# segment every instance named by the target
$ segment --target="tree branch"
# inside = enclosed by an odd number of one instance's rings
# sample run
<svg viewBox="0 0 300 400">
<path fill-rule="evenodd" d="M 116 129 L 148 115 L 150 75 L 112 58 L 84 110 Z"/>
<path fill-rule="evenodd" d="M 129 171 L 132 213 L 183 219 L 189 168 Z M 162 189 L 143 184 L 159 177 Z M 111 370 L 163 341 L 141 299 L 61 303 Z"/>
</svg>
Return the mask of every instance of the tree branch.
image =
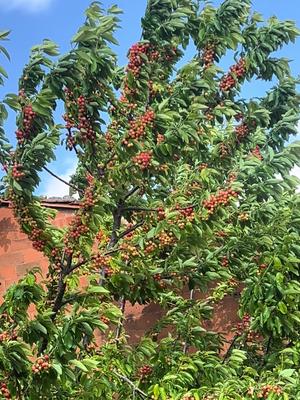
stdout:
<svg viewBox="0 0 300 400">
<path fill-rule="evenodd" d="M 45 166 L 42 168 L 46 171 L 52 176 L 66 185 L 70 187 L 76 191 L 82 194 L 83 194 L 83 191 L 74 185 L 70 183 L 69 183 L 63 179 L 61 178 L 50 170 Z"/>
<path fill-rule="evenodd" d="M 58 289 L 57 294 L 52 310 L 54 314 L 51 316 L 52 320 L 54 320 L 55 319 L 58 312 L 61 308 L 63 303 L 63 298 L 65 293 L 66 287 L 65 277 L 68 275 L 71 267 L 72 259 L 72 255 L 69 255 L 67 259 L 67 264 L 65 268 L 62 267 L 60 274 L 58 285 Z"/>
<path fill-rule="evenodd" d="M 137 223 L 130 228 L 123 232 L 118 236 L 117 240 L 119 240 L 132 232 L 140 227 L 144 224 L 144 221 L 141 221 Z"/>
<path fill-rule="evenodd" d="M 112 232 L 108 248 L 109 249 L 115 246 L 117 243 L 119 239 L 117 233 L 120 228 L 123 209 L 123 201 L 119 201 L 119 203 L 116 210 L 114 211 L 113 216 L 113 223 Z"/>
<path fill-rule="evenodd" d="M 235 335 L 235 336 L 232 341 L 228 349 L 223 358 L 222 363 L 223 364 L 224 364 L 226 360 L 229 356 L 234 346 L 237 339 L 238 339 L 239 335 Z"/>
<path fill-rule="evenodd" d="M 120 308 L 122 315 L 120 318 L 116 332 L 116 336 L 115 338 L 118 343 L 120 337 L 122 328 L 123 326 L 124 316 L 126 301 L 124 297 L 124 295 L 121 300 L 121 304 Z"/>
<path fill-rule="evenodd" d="M 188 350 L 189 346 L 189 344 L 187 340 L 186 340 L 183 346 L 183 353 L 186 354 Z M 194 289 L 192 289 L 191 288 L 190 293 L 189 299 L 192 300 L 193 300 L 194 296 Z"/>
<path fill-rule="evenodd" d="M 125 195 L 124 200 L 125 201 L 130 197 L 137 191 L 141 188 L 138 186 L 137 186 L 133 188 Z"/>
<path fill-rule="evenodd" d="M 149 396 L 135 385 L 130 379 L 125 376 L 118 373 L 117 371 L 113 370 L 112 372 L 119 378 L 125 382 L 133 388 L 134 392 L 136 392 L 142 396 L 144 398 L 149 398 Z"/>
<path fill-rule="evenodd" d="M 124 207 L 123 211 L 139 211 L 143 212 L 141 211 L 150 212 L 155 212 L 159 211 L 155 208 L 146 208 L 142 207 L 128 206 L 129 207 Z"/>
<path fill-rule="evenodd" d="M 85 264 L 91 261 L 91 259 L 86 259 L 77 263 L 70 267 L 69 271 L 68 269 L 68 274 L 72 273 L 75 270 L 79 268 Z M 105 256 L 113 254 L 119 251 L 120 249 L 121 248 L 116 248 L 118 249 L 115 249 L 108 251 L 103 254 Z"/>
</svg>

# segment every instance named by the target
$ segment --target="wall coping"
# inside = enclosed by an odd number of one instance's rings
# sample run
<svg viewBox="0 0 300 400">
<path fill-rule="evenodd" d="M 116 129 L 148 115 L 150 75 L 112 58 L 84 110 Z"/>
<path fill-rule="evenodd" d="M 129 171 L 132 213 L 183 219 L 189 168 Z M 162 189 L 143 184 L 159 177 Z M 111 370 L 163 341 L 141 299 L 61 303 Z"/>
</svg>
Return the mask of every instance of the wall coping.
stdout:
<svg viewBox="0 0 300 400">
<path fill-rule="evenodd" d="M 42 206 L 47 207 L 45 208 L 64 209 L 68 209 L 72 210 L 80 208 L 80 204 L 77 200 L 73 199 L 68 199 L 50 198 L 48 199 L 41 199 L 40 201 Z M 0 208 L 11 208 L 11 201 L 7 200 L 0 199 Z"/>
</svg>

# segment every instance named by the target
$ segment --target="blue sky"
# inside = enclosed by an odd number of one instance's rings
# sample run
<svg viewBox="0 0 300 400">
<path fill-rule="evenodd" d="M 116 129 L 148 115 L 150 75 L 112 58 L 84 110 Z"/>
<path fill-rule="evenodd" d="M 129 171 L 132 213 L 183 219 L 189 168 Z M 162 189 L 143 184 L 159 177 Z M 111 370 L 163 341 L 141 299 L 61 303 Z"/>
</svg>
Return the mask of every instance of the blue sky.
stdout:
<svg viewBox="0 0 300 400">
<path fill-rule="evenodd" d="M 39 43 L 45 38 L 55 41 L 59 46 L 62 53 L 69 49 L 70 40 L 84 19 L 84 11 L 91 2 L 88 0 L 0 0 L 0 31 L 8 28 L 12 31 L 7 47 L 11 56 L 11 61 L 7 62 L 1 59 L 0 64 L 5 66 L 9 76 L 4 89 L 0 87 L 0 97 L 9 92 L 17 93 L 18 78 L 24 65 L 28 59 L 29 49 L 34 45 Z M 122 22 L 122 29 L 118 31 L 117 35 L 120 45 L 116 50 L 121 64 L 126 64 L 126 54 L 129 47 L 140 38 L 140 20 L 143 15 L 146 5 L 146 0 L 103 0 L 102 4 L 106 7 L 116 3 L 123 9 Z M 267 18 L 274 15 L 281 19 L 293 19 L 300 27 L 300 13 L 299 0 L 253 0 L 253 7 Z M 38 193 L 50 196 L 55 195 L 61 196 L 68 193 L 68 187 L 58 182 L 45 173 L 42 177 L 42 182 L 39 188 Z M 74 170 L 74 159 L 69 152 L 67 156 L 60 149 L 57 161 L 51 165 L 51 169 L 66 179 Z M 300 38 L 295 45 L 288 45 L 282 53 L 286 57 L 293 60 L 292 69 L 295 75 L 300 75 Z M 245 87 L 245 95 L 254 97 L 262 94 L 271 84 L 256 84 Z M 11 115 L 6 125 L 9 138 L 13 140 L 14 136 L 14 116 Z M 295 173 L 300 174 L 299 168 Z"/>
</svg>

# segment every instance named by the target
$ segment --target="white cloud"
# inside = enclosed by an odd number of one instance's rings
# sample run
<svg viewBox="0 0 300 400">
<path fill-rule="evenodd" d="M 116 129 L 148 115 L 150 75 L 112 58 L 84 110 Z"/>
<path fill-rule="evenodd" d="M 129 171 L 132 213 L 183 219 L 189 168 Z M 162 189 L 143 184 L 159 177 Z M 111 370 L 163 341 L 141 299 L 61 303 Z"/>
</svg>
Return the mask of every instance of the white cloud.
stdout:
<svg viewBox="0 0 300 400">
<path fill-rule="evenodd" d="M 45 9 L 51 4 L 53 0 L 0 0 L 0 6 L 7 10 L 17 10 L 17 9 L 30 12 L 37 12 L 41 11 Z"/>
<path fill-rule="evenodd" d="M 69 186 L 60 181 L 54 177 L 50 175 L 46 175 L 43 184 L 43 191 L 41 194 L 48 197 L 59 197 L 68 196 L 69 194 Z M 74 165 L 68 169 L 64 174 L 57 174 L 58 176 L 67 182 L 69 182 L 71 176 L 76 170 L 76 165 Z"/>
<path fill-rule="evenodd" d="M 300 168 L 299 166 L 295 166 L 291 171 L 291 172 L 290 174 L 295 176 L 299 178 L 300 180 Z"/>
</svg>

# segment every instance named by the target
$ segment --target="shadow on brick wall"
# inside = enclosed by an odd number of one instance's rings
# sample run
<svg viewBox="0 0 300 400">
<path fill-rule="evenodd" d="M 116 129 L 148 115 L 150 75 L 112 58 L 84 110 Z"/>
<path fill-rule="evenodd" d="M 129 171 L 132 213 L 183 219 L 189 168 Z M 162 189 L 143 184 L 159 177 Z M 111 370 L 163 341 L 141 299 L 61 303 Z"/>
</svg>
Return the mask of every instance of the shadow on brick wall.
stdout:
<svg viewBox="0 0 300 400">
<path fill-rule="evenodd" d="M 4 218 L 0 220 L 0 230 L 1 234 L 0 239 L 0 248 L 3 248 L 5 252 L 6 251 L 7 251 L 11 244 L 11 240 L 9 238 L 9 234 L 10 234 L 18 229 L 17 225 L 12 218 Z"/>
</svg>

